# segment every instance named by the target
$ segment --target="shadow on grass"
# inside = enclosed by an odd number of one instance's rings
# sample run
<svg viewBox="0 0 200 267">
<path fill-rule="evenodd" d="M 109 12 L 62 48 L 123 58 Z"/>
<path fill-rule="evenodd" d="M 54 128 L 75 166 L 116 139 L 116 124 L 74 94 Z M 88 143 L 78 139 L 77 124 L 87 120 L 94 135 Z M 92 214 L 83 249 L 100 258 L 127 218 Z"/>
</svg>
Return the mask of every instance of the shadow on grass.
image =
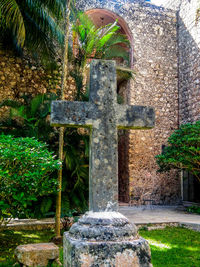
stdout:
<svg viewBox="0 0 200 267">
<path fill-rule="evenodd" d="M 1 232 L 0 233 L 0 267 L 12 267 L 15 262 L 14 253 L 15 248 L 19 245 L 31 243 L 43 243 L 50 242 L 51 238 L 55 235 L 54 234 L 53 230 L 32 231 L 20 231 L 6 230 Z M 62 246 L 60 249 L 61 260 L 62 262 Z M 14 267 L 18 267 L 21 265 L 17 265 Z M 54 265 L 52 266 L 56 266 L 58 265 Z"/>
<path fill-rule="evenodd" d="M 175 267 L 179 266 L 184 267 L 196 267 L 200 266 L 200 233 L 190 230 L 178 227 L 179 228 L 172 228 L 168 227 L 163 229 L 147 231 L 143 230 L 140 231 L 140 235 L 149 241 L 151 249 L 152 257 L 152 262 L 154 267 Z"/>
</svg>

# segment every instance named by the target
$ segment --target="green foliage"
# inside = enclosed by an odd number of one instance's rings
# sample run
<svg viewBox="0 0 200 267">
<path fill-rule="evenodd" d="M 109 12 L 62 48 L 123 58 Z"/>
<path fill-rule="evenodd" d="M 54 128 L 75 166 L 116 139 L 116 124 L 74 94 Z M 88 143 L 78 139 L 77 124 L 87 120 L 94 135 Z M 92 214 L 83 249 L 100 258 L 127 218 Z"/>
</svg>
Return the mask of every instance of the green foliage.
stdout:
<svg viewBox="0 0 200 267">
<path fill-rule="evenodd" d="M 9 135 L 0 135 L 0 189 L 1 187 L 0 196 L 0 203 L 2 210 L 1 214 L 1 219 L 8 217 L 23 217 L 24 215 L 29 216 L 29 207 L 33 201 L 37 201 L 38 197 L 46 196 L 57 191 L 57 182 L 55 178 L 50 175 L 60 168 L 60 162 L 56 159 L 52 152 L 49 152 L 46 144 L 39 142 L 33 138 L 15 138 Z"/>
<path fill-rule="evenodd" d="M 169 137 L 168 142 L 169 145 L 165 148 L 162 154 L 156 156 L 157 162 L 159 166 L 159 172 L 167 171 L 173 168 L 178 169 L 186 170 L 193 174 L 200 182 L 200 121 L 195 122 L 197 123 L 191 124 L 189 123 L 181 126 L 180 129 L 177 130 Z"/>
<path fill-rule="evenodd" d="M 64 178 L 62 184 L 62 213 L 63 218 L 67 214 L 70 209 L 74 209 L 74 213 L 81 213 L 85 211 L 88 207 L 89 183 L 89 136 L 85 135 L 79 134 L 76 129 L 66 129 L 64 140 L 64 162 L 65 162 L 63 170 L 64 172 Z"/>
<path fill-rule="evenodd" d="M 129 64 L 130 50 L 130 43 L 126 36 L 118 32 L 120 28 L 117 24 L 117 20 L 113 23 L 97 28 L 91 20 L 87 15 L 81 12 L 75 12 L 73 25 L 72 29 L 73 33 L 73 44 L 75 44 L 75 51 L 73 54 L 71 47 L 69 50 L 69 59 L 72 64 L 70 74 L 75 80 L 77 88 L 77 100 L 82 100 L 85 87 L 84 75 L 86 77 L 87 66 L 88 62 L 92 59 L 113 59 L 118 60 L 123 63 L 126 67 L 121 68 L 120 66 L 117 66 L 118 69 L 117 74 L 122 78 L 130 79 L 133 75 L 132 69 L 128 68 Z"/>
<path fill-rule="evenodd" d="M 200 206 L 190 206 L 192 207 L 187 207 L 187 211 L 192 212 L 190 213 L 195 213 L 200 215 Z"/>
<path fill-rule="evenodd" d="M 121 28 L 117 25 L 117 21 L 111 24 L 106 25 L 99 28 L 97 28 L 86 14 L 79 12 L 77 15 L 77 19 L 72 29 L 78 39 L 78 51 L 77 56 L 82 58 L 81 63 L 83 68 L 88 58 L 104 58 L 108 59 L 120 57 L 124 59 L 129 60 L 129 52 L 125 49 L 130 47 L 128 39 L 117 31 Z M 122 42 L 125 48 L 118 46 Z M 109 57 L 109 52 L 111 54 Z M 121 55 L 119 52 L 120 49 Z"/>
<path fill-rule="evenodd" d="M 152 263 L 154 267 L 174 267 L 178 266 L 183 267 L 193 267 L 200 266 L 200 256 L 199 252 L 200 242 L 200 233 L 195 231 L 179 227 L 175 228 L 169 227 L 164 228 L 166 229 L 162 229 L 147 231 L 143 230 L 139 231 L 140 235 L 148 241 L 150 245 L 152 258 Z"/>
<path fill-rule="evenodd" d="M 10 107 L 10 115 L 9 119 L 7 118 L 3 119 L 0 123 L 1 130 L 6 134 L 11 134 L 16 136 L 29 137 L 34 137 L 38 139 L 43 141 L 47 141 L 47 142 L 51 140 L 52 127 L 50 125 L 48 116 L 50 115 L 50 107 L 51 101 L 57 99 L 57 95 L 53 94 L 39 94 L 33 98 L 26 96 L 20 101 L 6 100 L 0 103 L 0 108 L 5 106 Z"/>
<path fill-rule="evenodd" d="M 7 46 L 8 44 L 15 49 L 20 50 L 25 46 L 33 56 L 39 56 L 39 57 L 45 65 L 50 65 L 51 62 L 54 62 L 56 51 L 54 44 L 56 41 L 59 45 L 63 45 L 64 37 L 63 31 L 60 25 L 64 16 L 64 10 L 65 0 L 58 1 L 46 0 L 0 0 L 0 41 Z"/>
<path fill-rule="evenodd" d="M 64 155 L 62 197 L 62 217 L 66 216 L 72 209 L 74 213 L 80 213 L 86 210 L 88 206 L 88 201 L 89 153 L 89 136 L 81 134 L 76 129 L 66 128 L 64 136 Z M 57 154 L 58 148 L 58 133 L 57 128 L 51 127 L 49 117 L 50 119 L 51 100 L 57 99 L 57 96 L 53 94 L 43 94 L 32 98 L 28 96 L 22 98 L 21 101 L 15 101 L 7 100 L 0 103 L 0 107 L 6 106 L 11 107 L 10 117 L 0 121 L 0 131 L 5 134 L 11 134 L 17 137 L 23 136 L 34 137 L 42 141 L 46 141 L 50 150 Z M 49 216 L 54 216 L 55 210 L 55 193 L 47 196 L 39 196 L 33 204 L 29 206 L 29 215 L 24 214 L 24 217 L 30 217 L 39 218 Z"/>
</svg>

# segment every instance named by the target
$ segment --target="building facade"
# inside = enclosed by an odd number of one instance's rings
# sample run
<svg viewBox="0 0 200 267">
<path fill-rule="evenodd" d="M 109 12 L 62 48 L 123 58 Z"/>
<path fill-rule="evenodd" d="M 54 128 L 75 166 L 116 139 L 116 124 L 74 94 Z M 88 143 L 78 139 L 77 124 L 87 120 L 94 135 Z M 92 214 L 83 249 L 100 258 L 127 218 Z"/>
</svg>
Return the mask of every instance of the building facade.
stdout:
<svg viewBox="0 0 200 267">
<path fill-rule="evenodd" d="M 156 121 L 155 127 L 150 130 L 141 130 L 119 131 L 119 202 L 129 202 L 131 196 L 133 204 L 147 204 L 151 202 L 157 204 L 171 204 L 178 203 L 183 195 L 183 182 L 178 171 L 172 171 L 168 173 L 157 173 L 156 155 L 161 153 L 163 146 L 167 144 L 168 137 L 183 123 L 200 120 L 200 4 L 198 0 L 166 0 L 161 8 L 143 0 L 78 0 L 77 5 L 78 9 L 82 10 L 88 14 L 97 26 L 99 26 L 113 22 L 117 19 L 122 33 L 126 35 L 131 44 L 130 52 L 131 60 L 131 67 L 135 72 L 135 79 L 118 83 L 118 92 L 124 99 L 125 103 L 133 105 L 143 105 L 155 107 Z M 0 51 L 0 84 L 1 88 L 0 98 L 4 99 L 9 95 L 14 98 L 15 91 L 23 94 L 28 88 L 34 92 L 41 89 L 43 93 L 49 85 L 41 76 L 41 71 L 27 65 L 21 60 Z M 72 87 L 70 92 L 73 91 L 73 85 L 69 85 Z"/>
</svg>

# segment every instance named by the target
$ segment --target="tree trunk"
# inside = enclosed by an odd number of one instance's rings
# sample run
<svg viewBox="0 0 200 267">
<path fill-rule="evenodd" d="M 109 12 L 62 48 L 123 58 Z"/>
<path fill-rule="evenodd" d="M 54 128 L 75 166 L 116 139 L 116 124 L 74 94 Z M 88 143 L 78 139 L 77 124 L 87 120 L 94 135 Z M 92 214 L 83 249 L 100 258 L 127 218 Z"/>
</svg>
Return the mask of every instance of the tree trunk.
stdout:
<svg viewBox="0 0 200 267">
<path fill-rule="evenodd" d="M 71 0 L 68 0 L 67 6 L 66 9 L 65 33 L 64 46 L 63 61 L 62 76 L 61 95 L 60 97 L 62 101 L 64 98 L 64 89 L 68 75 L 68 52 L 69 32 L 69 26 L 70 8 Z M 60 169 L 58 172 L 58 190 L 56 201 L 56 215 L 55 228 L 55 232 L 56 238 L 60 238 L 61 237 L 60 233 L 60 229 L 61 209 L 61 199 L 62 179 L 62 165 Z M 60 127 L 59 136 L 59 158 L 62 163 L 63 161 L 63 154 L 64 136 L 64 132 L 65 128 L 64 127 Z"/>
</svg>

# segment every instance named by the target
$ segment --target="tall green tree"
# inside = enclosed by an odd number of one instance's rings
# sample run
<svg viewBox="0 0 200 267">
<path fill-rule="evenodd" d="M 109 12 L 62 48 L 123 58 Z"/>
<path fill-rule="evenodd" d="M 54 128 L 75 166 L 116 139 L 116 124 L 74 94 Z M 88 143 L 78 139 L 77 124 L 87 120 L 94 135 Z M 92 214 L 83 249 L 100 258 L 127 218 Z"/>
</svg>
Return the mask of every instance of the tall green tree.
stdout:
<svg viewBox="0 0 200 267">
<path fill-rule="evenodd" d="M 2 45 L 9 45 L 16 50 L 21 51 L 25 47 L 35 56 L 39 57 L 46 65 L 48 60 L 54 62 L 56 51 L 56 43 L 63 45 L 64 36 L 63 31 L 61 25 L 62 20 L 64 16 L 64 10 L 65 0 L 54 0 L 56 1 L 48 0 L 0 0 L 0 41 Z"/>
</svg>

